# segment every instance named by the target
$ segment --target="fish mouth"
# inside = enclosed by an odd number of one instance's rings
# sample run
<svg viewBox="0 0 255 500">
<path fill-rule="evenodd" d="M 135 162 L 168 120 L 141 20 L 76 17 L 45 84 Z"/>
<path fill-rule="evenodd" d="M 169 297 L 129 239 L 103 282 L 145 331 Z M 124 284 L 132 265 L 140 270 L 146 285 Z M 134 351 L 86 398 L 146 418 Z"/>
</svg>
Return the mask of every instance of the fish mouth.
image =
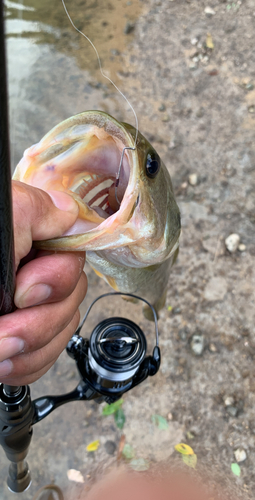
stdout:
<svg viewBox="0 0 255 500">
<path fill-rule="evenodd" d="M 13 178 L 47 191 L 57 190 L 66 192 L 73 196 L 79 206 L 79 216 L 74 226 L 62 236 L 79 235 L 84 234 L 104 227 L 107 220 L 107 228 L 117 219 L 122 223 L 127 220 L 127 213 L 134 204 L 134 196 L 137 196 L 135 185 L 138 173 L 138 158 L 133 148 L 134 140 L 131 133 L 124 126 L 108 115 L 100 112 L 87 112 L 67 120 L 53 129 L 37 144 L 25 151 L 23 158 L 17 167 Z"/>
<path fill-rule="evenodd" d="M 126 155 L 121 156 L 125 145 L 117 143 L 111 136 L 102 141 L 95 140 L 95 136 L 92 137 L 93 147 L 92 149 L 88 143 L 88 148 L 84 155 L 78 160 L 75 168 L 77 172 L 73 180 L 68 182 L 68 188 L 75 197 L 80 199 L 85 207 L 96 213 L 100 217 L 89 217 L 90 211 L 87 210 L 81 213 L 84 222 L 83 227 L 84 230 L 89 230 L 102 222 L 98 219 L 107 219 L 119 211 L 129 183 L 131 167 L 130 158 Z M 82 162 L 82 173 L 79 166 Z"/>
</svg>

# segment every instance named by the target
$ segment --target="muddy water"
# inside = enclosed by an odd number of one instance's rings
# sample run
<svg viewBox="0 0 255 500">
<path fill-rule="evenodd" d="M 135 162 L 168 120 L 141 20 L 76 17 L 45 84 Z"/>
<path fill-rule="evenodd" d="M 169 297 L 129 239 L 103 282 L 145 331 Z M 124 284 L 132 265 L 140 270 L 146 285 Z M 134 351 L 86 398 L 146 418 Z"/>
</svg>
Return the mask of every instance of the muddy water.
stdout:
<svg viewBox="0 0 255 500">
<path fill-rule="evenodd" d="M 54 2 L 50 0 L 21 0 L 17 2 L 6 0 L 6 22 L 9 80 L 12 168 L 18 162 L 25 148 L 36 142 L 57 123 L 72 115 L 88 109 L 100 109 L 111 113 L 117 118 L 132 121 L 133 117 L 125 102 L 111 85 L 100 74 L 96 55 L 89 42 L 73 29 L 63 8 L 61 0 Z M 71 2 L 67 0 L 66 5 L 77 28 L 85 33 L 96 46 L 100 56 L 104 72 L 120 86 L 121 90 L 126 92 L 121 80 L 121 74 L 127 70 L 123 56 L 128 52 L 134 35 L 132 28 L 144 9 L 142 1 L 133 2 L 124 0 L 105 1 L 93 0 L 75 0 Z"/>
</svg>

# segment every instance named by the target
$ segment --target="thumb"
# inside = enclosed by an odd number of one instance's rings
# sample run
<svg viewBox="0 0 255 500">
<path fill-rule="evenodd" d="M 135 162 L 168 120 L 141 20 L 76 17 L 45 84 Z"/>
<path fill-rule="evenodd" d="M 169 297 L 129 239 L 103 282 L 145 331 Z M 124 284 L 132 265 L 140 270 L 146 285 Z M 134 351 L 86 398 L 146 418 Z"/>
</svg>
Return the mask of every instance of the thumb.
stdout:
<svg viewBox="0 0 255 500">
<path fill-rule="evenodd" d="M 49 193 L 18 181 L 12 181 L 13 193 L 13 207 L 14 229 L 15 253 L 16 265 L 18 265 L 21 259 L 27 255 L 31 249 L 33 240 L 44 240 L 59 237 L 74 224 L 78 216 L 79 210 L 78 205 L 70 195 L 66 193 L 58 191 L 50 191 Z"/>
</svg>

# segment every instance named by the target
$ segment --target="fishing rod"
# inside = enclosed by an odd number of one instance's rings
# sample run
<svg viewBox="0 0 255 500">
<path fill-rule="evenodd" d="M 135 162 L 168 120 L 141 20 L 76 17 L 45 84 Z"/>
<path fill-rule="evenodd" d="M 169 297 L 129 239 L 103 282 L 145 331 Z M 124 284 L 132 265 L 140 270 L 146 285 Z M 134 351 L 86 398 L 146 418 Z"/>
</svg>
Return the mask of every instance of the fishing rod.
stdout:
<svg viewBox="0 0 255 500">
<path fill-rule="evenodd" d="M 10 313 L 14 310 L 15 270 L 13 229 L 12 207 L 10 153 L 9 134 L 8 107 L 7 82 L 6 59 L 4 25 L 3 0 L 0 0 L 0 316 Z M 11 462 L 9 470 L 8 486 L 15 491 L 17 489 L 15 485 L 18 481 L 18 490 L 22 491 L 27 488 L 30 483 L 30 474 L 25 459 L 28 449 L 28 440 L 17 438 L 16 432 L 20 422 L 20 409 L 29 404 L 29 389 L 24 397 L 24 389 L 21 387 L 2 384 L 0 387 L 0 443 L 3 447 L 7 456 Z M 11 424 L 13 431 L 10 436 L 8 430 Z"/>
<path fill-rule="evenodd" d="M 44 396 L 31 401 L 29 386 L 11 386 L 4 384 L 0 384 L 0 444 L 10 462 L 7 484 L 9 489 L 13 492 L 18 493 L 25 491 L 30 485 L 31 477 L 26 459 L 33 433 L 33 425 L 39 422 L 60 406 L 69 402 L 93 400 L 98 403 L 112 403 L 118 400 L 123 394 L 158 372 L 160 365 L 159 337 L 157 319 L 157 315 L 152 305 L 146 300 L 136 295 L 114 292 L 110 292 L 97 298 L 90 306 L 83 320 L 66 347 L 67 354 L 74 360 L 81 378 L 80 382 L 74 390 L 66 394 L 54 396 Z M 7 84 L 3 8 L 3 0 L 0 0 L 0 316 L 14 312 L 15 269 L 12 210 L 11 181 L 8 112 Z M 89 338 L 83 338 L 80 334 L 89 313 L 97 301 L 106 297 L 121 295 L 144 302 L 151 308 L 154 319 L 156 340 L 152 355 L 146 356 L 147 344 L 145 335 L 141 328 L 132 321 L 126 318 L 114 317 L 103 320 L 94 328 Z"/>
</svg>

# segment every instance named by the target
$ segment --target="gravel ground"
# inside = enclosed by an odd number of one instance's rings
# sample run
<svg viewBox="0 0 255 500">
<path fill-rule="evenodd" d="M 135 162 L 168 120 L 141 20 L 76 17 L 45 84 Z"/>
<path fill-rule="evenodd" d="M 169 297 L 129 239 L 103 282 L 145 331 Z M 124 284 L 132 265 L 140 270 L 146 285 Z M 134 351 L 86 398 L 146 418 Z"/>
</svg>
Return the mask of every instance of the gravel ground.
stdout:
<svg viewBox="0 0 255 500">
<path fill-rule="evenodd" d="M 255 327 L 254 289 L 255 223 L 255 148 L 253 139 L 255 128 L 255 59 L 254 40 L 255 0 L 229 2 L 222 0 L 137 1 L 115 3 L 106 15 L 111 19 L 121 19 L 120 44 L 114 37 L 114 22 L 108 26 L 106 36 L 113 34 L 104 62 L 112 77 L 117 69 L 116 80 L 130 99 L 137 113 L 141 132 L 149 138 L 169 169 L 182 215 L 182 233 L 179 257 L 170 277 L 166 307 L 162 310 L 159 321 L 162 362 L 160 373 L 125 395 L 123 409 L 127 420 L 122 431 L 116 428 L 113 417 L 102 417 L 102 408 L 94 403 L 73 403 L 55 412 L 35 427 L 29 458 L 33 476 L 33 485 L 28 493 L 20 495 L 21 500 L 30 499 L 39 487 L 52 481 L 78 495 L 81 487 L 67 480 L 67 469 L 77 469 L 83 475 L 86 489 L 104 471 L 116 465 L 121 433 L 134 449 L 137 456 L 160 468 L 162 463 L 172 464 L 182 460 L 173 449 L 178 442 L 190 444 L 197 455 L 197 474 L 207 471 L 212 482 L 220 482 L 230 490 L 229 499 L 235 488 L 243 499 L 251 498 L 255 483 Z M 13 71 L 18 51 L 16 38 L 9 37 L 10 59 L 10 101 L 12 130 L 13 153 L 14 163 L 21 155 L 23 149 L 37 140 L 53 125 L 67 116 L 89 108 L 105 110 L 124 120 L 132 122 L 132 117 L 119 97 L 103 83 L 93 68 L 86 68 L 86 59 L 77 34 L 66 28 L 64 32 L 73 37 L 68 47 L 63 41 L 65 36 L 53 22 L 55 38 L 51 46 L 45 38 L 32 49 L 40 52 L 21 76 Z M 73 362 L 63 353 L 50 372 L 31 387 L 34 398 L 49 392 L 59 393 L 71 390 L 78 379 Z M 104 314 L 129 313 L 148 332 L 149 348 L 153 345 L 153 327 L 142 318 L 139 306 L 132 306 L 132 312 L 123 302 L 115 306 L 106 302 Z M 89 291 L 81 310 L 86 310 L 92 299 L 109 289 L 88 269 Z M 5 485 L 7 463 L 2 453 L 0 477 L 4 500 L 12 498 Z M 152 424 L 152 414 L 162 415 L 169 424 L 164 431 Z M 226 238 L 233 233 L 240 237 L 236 249 L 225 243 Z M 96 452 L 87 453 L 86 445 L 98 438 L 101 444 Z M 80 1 L 73 4 L 76 20 L 84 19 Z M 240 460 L 241 450 L 240 478 L 231 473 L 231 464 Z M 88 323 L 88 331 L 104 315 L 100 309 Z M 25 59 L 31 49 L 21 46 Z M 97 2 L 88 2 L 88 7 L 97 9 Z M 127 22 L 134 27 L 127 33 Z"/>
</svg>

